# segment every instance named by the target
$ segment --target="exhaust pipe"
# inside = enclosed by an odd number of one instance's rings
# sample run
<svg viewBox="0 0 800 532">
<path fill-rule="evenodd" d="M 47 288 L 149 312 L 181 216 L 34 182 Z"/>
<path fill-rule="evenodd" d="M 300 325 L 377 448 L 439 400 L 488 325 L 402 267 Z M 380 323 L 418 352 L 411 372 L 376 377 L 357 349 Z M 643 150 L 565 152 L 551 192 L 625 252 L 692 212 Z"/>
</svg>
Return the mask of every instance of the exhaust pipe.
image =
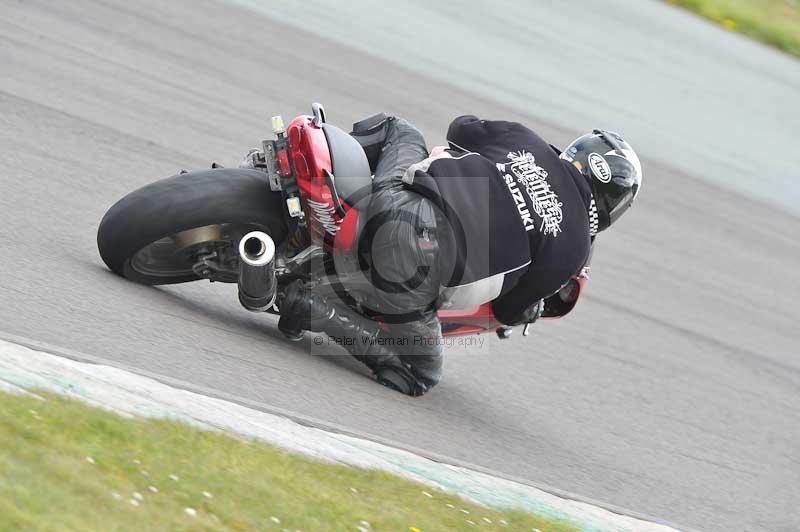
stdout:
<svg viewBox="0 0 800 532">
<path fill-rule="evenodd" d="M 272 306 L 275 300 L 277 286 L 274 267 L 275 245 L 270 236 L 263 232 L 255 231 L 244 236 L 239 243 L 239 273 L 238 286 L 239 300 L 243 307 L 250 311 L 257 312 L 264 312 Z"/>
</svg>

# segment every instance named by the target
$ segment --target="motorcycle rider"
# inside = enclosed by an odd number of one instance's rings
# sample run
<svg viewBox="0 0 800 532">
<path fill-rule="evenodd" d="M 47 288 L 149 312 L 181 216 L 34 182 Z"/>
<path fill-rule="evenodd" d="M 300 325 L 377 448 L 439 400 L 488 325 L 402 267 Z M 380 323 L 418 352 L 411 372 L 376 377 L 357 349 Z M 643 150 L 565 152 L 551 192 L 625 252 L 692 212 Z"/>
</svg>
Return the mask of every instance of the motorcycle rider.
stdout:
<svg viewBox="0 0 800 532">
<path fill-rule="evenodd" d="M 448 148 L 430 157 L 422 134 L 406 120 L 381 114 L 355 124 L 351 134 L 363 146 L 375 176 L 365 224 L 360 236 L 359 253 L 367 267 L 373 286 L 362 314 L 310 291 L 299 281 L 288 286 L 280 303 L 280 328 L 288 337 L 299 337 L 303 330 L 326 333 L 372 370 L 380 383 L 408 395 L 421 396 L 438 383 L 442 372 L 443 350 L 437 308 L 463 308 L 491 301 L 497 319 L 508 326 L 534 322 L 542 315 L 563 315 L 575 305 L 570 285 L 587 264 L 596 234 L 612 225 L 631 206 L 641 187 L 642 169 L 635 151 L 616 133 L 599 130 L 583 135 L 561 152 L 520 123 L 483 120 L 467 115 L 455 119 L 448 129 Z"/>
</svg>

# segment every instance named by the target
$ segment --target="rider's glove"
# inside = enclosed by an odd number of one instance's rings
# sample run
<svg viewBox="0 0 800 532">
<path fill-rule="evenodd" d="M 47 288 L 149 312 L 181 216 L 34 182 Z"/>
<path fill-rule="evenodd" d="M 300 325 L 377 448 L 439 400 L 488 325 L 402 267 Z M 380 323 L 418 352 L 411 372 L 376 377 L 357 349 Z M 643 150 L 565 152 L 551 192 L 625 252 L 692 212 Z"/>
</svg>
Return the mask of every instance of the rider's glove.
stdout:
<svg viewBox="0 0 800 532">
<path fill-rule="evenodd" d="M 541 299 L 530 306 L 522 312 L 521 317 L 520 323 L 525 324 L 533 324 L 541 317 L 545 307 L 545 303 L 543 299 Z"/>
<path fill-rule="evenodd" d="M 545 304 L 544 300 L 539 300 L 537 301 L 521 311 L 515 314 L 512 318 L 507 321 L 502 321 L 506 325 L 511 326 L 528 325 L 536 322 L 542 315 L 545 309 Z"/>
</svg>

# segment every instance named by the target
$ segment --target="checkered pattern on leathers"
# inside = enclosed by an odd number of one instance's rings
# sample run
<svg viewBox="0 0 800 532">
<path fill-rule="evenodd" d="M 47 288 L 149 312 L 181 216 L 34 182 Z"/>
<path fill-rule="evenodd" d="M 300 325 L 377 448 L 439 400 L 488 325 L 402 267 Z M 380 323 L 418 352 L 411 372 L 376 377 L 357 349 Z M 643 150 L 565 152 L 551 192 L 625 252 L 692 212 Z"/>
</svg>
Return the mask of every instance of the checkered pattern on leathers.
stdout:
<svg viewBox="0 0 800 532">
<path fill-rule="evenodd" d="M 589 209 L 590 234 L 593 238 L 598 232 L 599 223 L 597 207 L 594 198 L 592 198 Z"/>
</svg>

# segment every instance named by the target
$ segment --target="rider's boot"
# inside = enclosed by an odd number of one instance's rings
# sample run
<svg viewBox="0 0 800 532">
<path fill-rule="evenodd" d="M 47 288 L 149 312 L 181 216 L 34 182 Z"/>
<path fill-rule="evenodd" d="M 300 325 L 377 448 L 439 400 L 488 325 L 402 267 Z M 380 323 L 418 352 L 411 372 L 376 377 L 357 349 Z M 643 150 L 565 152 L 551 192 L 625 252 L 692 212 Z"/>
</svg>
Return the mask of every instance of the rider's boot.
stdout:
<svg viewBox="0 0 800 532">
<path fill-rule="evenodd" d="M 371 171 L 375 172 L 380 157 L 387 139 L 387 134 L 390 124 L 390 117 L 383 113 L 379 113 L 354 124 L 351 134 L 361 145 L 364 150 L 370 165 Z"/>
<path fill-rule="evenodd" d="M 354 124 L 351 134 L 361 145 L 367 155 L 370 166 L 375 175 L 374 190 L 381 188 L 381 186 L 390 184 L 392 180 L 402 178 L 408 167 L 427 158 L 428 153 L 423 135 L 417 128 L 407 121 L 401 118 L 379 114 Z"/>
<path fill-rule="evenodd" d="M 279 330 L 290 340 L 295 341 L 302 339 L 305 331 L 320 331 L 324 323 L 333 317 L 335 310 L 323 297 L 306 288 L 301 281 L 297 280 L 288 285 L 283 296 L 279 301 L 280 317 L 278 325 Z"/>
<path fill-rule="evenodd" d="M 331 304 L 323 297 L 304 287 L 301 281 L 297 281 L 288 286 L 282 303 L 279 329 L 290 337 L 296 338 L 302 335 L 303 330 L 322 332 L 333 338 L 355 358 L 371 369 L 380 383 L 402 393 L 413 396 L 419 396 L 425 393 L 439 381 L 441 370 L 441 349 L 437 350 L 436 356 L 422 356 L 418 359 L 407 356 L 400 357 L 386 346 L 380 335 L 381 330 L 378 324 L 345 307 Z M 415 367 L 417 361 L 421 362 L 419 372 Z"/>
</svg>

